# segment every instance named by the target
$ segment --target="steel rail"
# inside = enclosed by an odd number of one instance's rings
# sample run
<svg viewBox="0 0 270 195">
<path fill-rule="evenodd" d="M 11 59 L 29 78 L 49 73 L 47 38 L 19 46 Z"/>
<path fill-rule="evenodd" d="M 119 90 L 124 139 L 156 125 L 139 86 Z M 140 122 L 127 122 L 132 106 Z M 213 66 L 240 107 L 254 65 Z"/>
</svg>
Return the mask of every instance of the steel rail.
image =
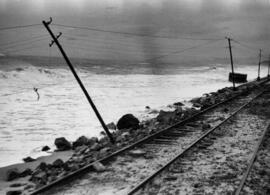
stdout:
<svg viewBox="0 0 270 195">
<path fill-rule="evenodd" d="M 222 125 L 234 116 L 240 111 L 261 95 L 267 91 L 263 91 L 261 92 L 253 98 L 238 109 L 234 112 L 232 114 L 217 125 L 209 130 L 194 141 L 185 149 L 176 156 L 166 164 L 158 170 L 156 171 L 151 175 L 145 179 L 137 185 L 126 194 L 131 195 L 135 193 L 143 187 L 150 181 L 164 170 L 185 154 L 192 149 L 201 141 L 211 133 L 213 132 Z"/>
<path fill-rule="evenodd" d="M 259 140 L 257 145 L 253 153 L 252 157 L 250 161 L 247 169 L 242 178 L 238 188 L 236 192 L 235 191 L 235 195 L 239 195 L 241 192 L 243 188 L 249 174 L 252 168 L 257 156 L 258 152 L 263 141 L 268 130 L 270 126 L 270 123 L 268 123 L 268 124 Z"/>
<path fill-rule="evenodd" d="M 95 161 L 77 170 L 66 175 L 65 176 L 54 181 L 37 189 L 29 194 L 30 195 L 36 195 L 46 191 L 59 184 L 63 183 L 68 180 L 76 176 L 84 173 L 91 169 L 96 162 L 106 163 L 116 156 L 123 153 L 128 150 L 132 149 L 148 141 L 149 140 L 153 139 L 158 136 L 161 135 L 169 130 L 178 126 L 186 124 L 186 123 L 195 119 L 205 113 L 215 108 L 232 100 L 233 100 L 243 94 L 241 93 L 238 94 L 223 101 L 213 105 L 183 120 L 161 130 L 140 140 L 117 151 L 116 151 L 109 155 L 105 157 Z M 237 87 L 238 88 L 246 85 L 249 83 L 255 83 L 262 84 L 268 81 L 267 77 L 263 78 L 262 78 L 260 82 L 259 82 L 255 80 L 244 84 Z"/>
</svg>

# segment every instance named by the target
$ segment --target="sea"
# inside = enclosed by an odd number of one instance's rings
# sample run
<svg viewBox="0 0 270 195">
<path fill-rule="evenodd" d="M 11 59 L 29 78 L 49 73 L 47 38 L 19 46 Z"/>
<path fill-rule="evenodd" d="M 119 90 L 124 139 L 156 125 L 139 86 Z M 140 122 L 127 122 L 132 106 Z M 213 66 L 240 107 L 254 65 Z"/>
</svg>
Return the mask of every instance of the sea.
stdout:
<svg viewBox="0 0 270 195">
<path fill-rule="evenodd" d="M 51 154 L 47 152 L 42 152 L 41 148 L 46 145 L 55 150 L 54 141 L 56 137 L 64 137 L 70 141 L 75 141 L 81 134 L 90 137 L 95 136 L 99 137 L 102 129 L 96 116 L 71 72 L 64 62 L 59 59 L 44 60 L 44 57 L 11 57 L 1 56 L 0 61 L 0 167 L 22 162 L 22 158 L 29 156 L 34 158 Z M 83 63 L 76 63 L 76 70 L 104 120 L 106 124 L 112 122 L 116 123 L 122 115 L 130 113 L 142 120 L 146 120 L 156 115 L 150 114 L 146 106 L 149 106 L 151 110 L 168 110 L 174 102 L 183 102 L 188 104 L 188 100 L 206 93 L 212 92 L 224 87 L 229 87 L 233 84 L 227 81 L 231 66 L 225 63 L 221 64 L 212 64 L 197 66 L 192 66 L 177 64 L 170 66 L 163 64 L 158 67 L 150 63 L 131 64 L 94 61 L 90 63 L 83 59 Z M 248 73 L 248 82 L 257 78 L 257 65 L 248 65 L 242 64 L 235 67 L 235 72 Z M 262 76 L 267 76 L 267 67 L 261 66 Z M 33 89 L 37 87 L 37 92 Z"/>
</svg>

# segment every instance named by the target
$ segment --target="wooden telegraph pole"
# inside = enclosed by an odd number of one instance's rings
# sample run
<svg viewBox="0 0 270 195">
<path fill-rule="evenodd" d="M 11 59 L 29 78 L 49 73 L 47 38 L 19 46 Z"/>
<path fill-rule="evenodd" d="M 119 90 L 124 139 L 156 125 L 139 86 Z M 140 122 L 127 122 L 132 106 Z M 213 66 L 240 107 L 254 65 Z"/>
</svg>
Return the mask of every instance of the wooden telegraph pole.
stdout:
<svg viewBox="0 0 270 195">
<path fill-rule="evenodd" d="M 233 88 L 234 91 L 236 89 L 235 86 L 234 69 L 233 58 L 232 54 L 231 43 L 231 38 L 227 37 L 225 38 L 228 40 L 230 55 L 231 66 L 232 74 Z"/>
<path fill-rule="evenodd" d="M 62 55 L 70 69 L 78 83 L 85 95 L 88 101 L 95 113 L 102 126 L 109 138 L 111 142 L 111 143 L 115 143 L 115 142 L 112 135 L 109 131 L 103 120 L 96 107 L 88 93 L 79 77 L 76 72 L 74 68 L 66 54 L 58 40 L 62 33 L 60 31 L 59 36 L 58 34 L 56 38 L 49 26 L 51 24 L 52 20 L 52 18 L 51 17 L 49 22 L 43 21 L 43 24 L 53 39 L 50 45 L 50 48 L 55 42 L 58 47 Z"/>
<path fill-rule="evenodd" d="M 267 76 L 269 80 L 270 74 L 269 76 L 270 66 L 270 56 L 269 54 L 268 65 L 268 72 Z"/>
<path fill-rule="evenodd" d="M 258 75 L 257 79 L 259 82 L 260 78 L 260 73 L 261 59 L 261 53 L 262 49 L 260 49 L 259 52 L 259 57 L 258 70 Z"/>
</svg>

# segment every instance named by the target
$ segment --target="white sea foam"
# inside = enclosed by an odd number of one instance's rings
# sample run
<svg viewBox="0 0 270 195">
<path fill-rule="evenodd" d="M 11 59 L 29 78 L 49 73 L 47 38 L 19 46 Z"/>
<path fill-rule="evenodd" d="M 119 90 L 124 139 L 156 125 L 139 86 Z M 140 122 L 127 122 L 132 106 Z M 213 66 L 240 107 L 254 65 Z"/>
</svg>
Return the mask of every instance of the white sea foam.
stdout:
<svg viewBox="0 0 270 195">
<path fill-rule="evenodd" d="M 69 70 L 64 68 L 56 68 L 52 69 L 39 67 L 28 64 L 21 66 L 15 66 L 11 69 L 7 70 L 0 70 L 0 162 L 0 166 L 4 166 L 16 162 L 20 162 L 22 158 L 30 155 L 34 157 L 46 154 L 39 151 L 41 146 L 46 145 L 53 147 L 53 142 L 56 137 L 63 136 L 70 140 L 75 140 L 79 135 L 94 136 L 98 136 L 102 128 L 101 128 L 95 115 L 75 80 Z M 146 116 L 145 105 L 157 109 L 163 108 L 167 105 L 175 102 L 190 99 L 195 96 L 199 96 L 207 92 L 215 91 L 220 88 L 232 85 L 227 81 L 230 65 L 215 65 L 216 68 L 208 68 L 213 66 L 186 68 L 176 74 L 162 75 L 140 74 L 130 74 L 126 75 L 122 74 L 94 74 L 85 70 L 78 71 L 85 85 L 97 106 L 106 123 L 113 121 L 116 122 L 123 114 L 132 113 L 141 119 Z M 235 71 L 248 73 L 250 79 L 257 78 L 256 67 L 243 65 Z M 39 87 L 40 98 L 37 102 L 37 96 L 32 87 Z M 262 71 L 266 72 L 263 68 Z"/>
</svg>

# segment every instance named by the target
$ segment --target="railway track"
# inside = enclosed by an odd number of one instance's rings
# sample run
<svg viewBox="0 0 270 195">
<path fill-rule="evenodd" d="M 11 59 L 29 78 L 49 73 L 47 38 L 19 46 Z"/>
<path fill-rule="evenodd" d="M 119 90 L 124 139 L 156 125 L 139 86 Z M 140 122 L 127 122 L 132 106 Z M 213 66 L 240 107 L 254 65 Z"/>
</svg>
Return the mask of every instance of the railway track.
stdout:
<svg viewBox="0 0 270 195">
<path fill-rule="evenodd" d="M 269 125 L 268 119 L 256 116 L 247 111 L 249 104 L 253 101 L 266 93 L 265 91 L 258 95 L 235 111 L 231 116 L 227 118 L 221 123 L 204 134 L 181 152 L 173 159 L 133 188 L 126 194 L 215 194 L 240 194 L 249 173 L 254 162 L 257 153 Z M 246 163 L 252 153 L 252 149 L 256 146 L 257 140 L 259 140 L 250 164 L 242 180 L 240 178 L 246 167 Z M 241 181 L 237 190 L 240 179 Z M 250 194 L 246 192 L 242 194 Z M 270 92 L 267 91 L 268 96 Z"/>
<path fill-rule="evenodd" d="M 194 147 L 191 145 L 197 145 L 203 139 L 213 132 L 248 105 L 252 101 L 264 93 L 259 91 L 244 96 L 238 95 L 218 104 L 214 105 L 203 111 L 191 117 L 172 126 L 160 131 L 114 153 L 100 160 L 107 168 L 106 172 L 98 173 L 89 171 L 92 165 L 91 164 L 73 173 L 58 180 L 31 193 L 32 194 L 105 194 L 133 194 L 143 187 L 154 177 L 167 168 L 168 160 L 172 164 L 178 156 L 189 148 Z M 211 125 L 211 127 L 204 127 L 203 123 L 206 119 Z M 202 148 L 206 147 L 209 143 L 200 144 Z M 142 181 L 139 185 L 137 181 Z M 135 152 L 139 150 L 139 154 Z"/>
<path fill-rule="evenodd" d="M 270 176 L 270 164 L 269 166 L 270 160 L 270 126 L 268 125 L 265 129 L 257 144 L 249 163 L 247 168 L 235 193 L 235 195 L 254 194 L 270 194 L 270 188 L 269 184 Z"/>
</svg>

